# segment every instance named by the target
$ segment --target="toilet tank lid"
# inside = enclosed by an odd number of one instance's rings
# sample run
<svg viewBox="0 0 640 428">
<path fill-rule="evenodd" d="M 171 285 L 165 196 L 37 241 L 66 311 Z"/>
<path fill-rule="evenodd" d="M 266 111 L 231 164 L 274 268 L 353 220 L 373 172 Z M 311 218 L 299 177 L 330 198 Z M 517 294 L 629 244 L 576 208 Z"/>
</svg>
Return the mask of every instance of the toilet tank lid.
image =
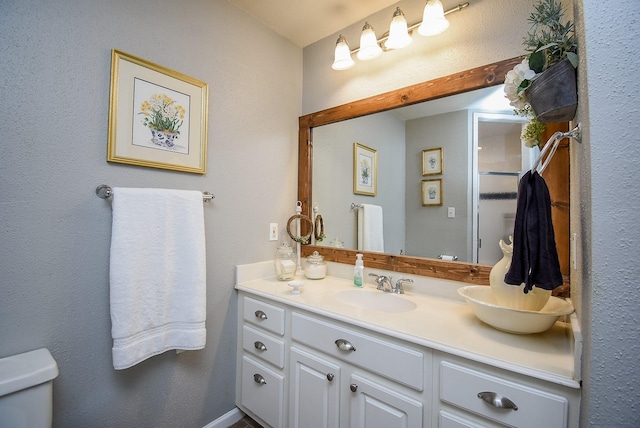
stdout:
<svg viewBox="0 0 640 428">
<path fill-rule="evenodd" d="M 42 348 L 36 350 L 3 358 L 0 358 L 0 397 L 14 392 L 47 382 L 58 376 L 58 366 L 47 348 Z"/>
</svg>

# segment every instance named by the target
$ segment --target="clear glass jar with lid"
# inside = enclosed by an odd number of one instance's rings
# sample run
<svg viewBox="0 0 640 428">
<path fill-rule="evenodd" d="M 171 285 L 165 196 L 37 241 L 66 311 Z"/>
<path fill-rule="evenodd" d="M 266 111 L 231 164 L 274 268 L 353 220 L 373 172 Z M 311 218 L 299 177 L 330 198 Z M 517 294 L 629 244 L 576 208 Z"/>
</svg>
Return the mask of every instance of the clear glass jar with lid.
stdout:
<svg viewBox="0 0 640 428">
<path fill-rule="evenodd" d="M 319 251 L 314 251 L 312 255 L 308 256 L 305 263 L 305 276 L 310 279 L 321 279 L 325 277 L 327 273 L 327 266 L 325 262 L 323 257 L 317 252 Z"/>
<path fill-rule="evenodd" d="M 295 255 L 292 247 L 288 243 L 284 242 L 277 248 L 276 255 L 274 262 L 275 273 L 278 280 L 290 280 L 294 278 L 296 269 L 296 264 Z"/>
</svg>

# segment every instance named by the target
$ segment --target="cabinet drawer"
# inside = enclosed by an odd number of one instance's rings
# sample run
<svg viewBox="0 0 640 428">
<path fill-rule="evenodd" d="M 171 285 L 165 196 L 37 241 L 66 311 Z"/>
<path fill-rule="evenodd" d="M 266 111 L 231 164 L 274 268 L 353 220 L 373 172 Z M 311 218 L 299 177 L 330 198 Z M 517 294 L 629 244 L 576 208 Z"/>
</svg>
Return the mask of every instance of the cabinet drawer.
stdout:
<svg viewBox="0 0 640 428">
<path fill-rule="evenodd" d="M 281 369 L 284 368 L 284 356 L 285 350 L 284 341 L 276 339 L 264 333 L 245 325 L 243 328 L 242 337 L 243 349 L 247 352 L 259 357 Z"/>
<path fill-rule="evenodd" d="M 439 428 L 485 428 L 485 426 L 478 424 L 460 416 L 444 411 L 439 411 Z"/>
<path fill-rule="evenodd" d="M 284 335 L 285 313 L 285 309 L 245 296 L 244 298 L 243 313 L 244 320 L 279 335 Z"/>
<path fill-rule="evenodd" d="M 244 356 L 242 362 L 241 401 L 244 406 L 273 427 L 283 427 L 284 382 L 284 377 L 246 356 Z"/>
<path fill-rule="evenodd" d="M 563 427 L 567 426 L 568 410 L 568 402 L 566 398 L 478 371 L 444 361 L 440 365 L 440 396 L 441 400 L 469 411 L 509 426 L 526 427 Z M 517 406 L 517 410 L 496 407 L 479 397 L 480 392 L 492 393 L 509 399 Z"/>
<path fill-rule="evenodd" d="M 351 363 L 420 391 L 424 389 L 424 358 L 421 352 L 367 335 L 330 323 L 314 319 L 295 312 L 292 316 L 292 339 Z M 336 343 L 337 339 L 347 341 L 354 350 L 340 350 Z"/>
</svg>

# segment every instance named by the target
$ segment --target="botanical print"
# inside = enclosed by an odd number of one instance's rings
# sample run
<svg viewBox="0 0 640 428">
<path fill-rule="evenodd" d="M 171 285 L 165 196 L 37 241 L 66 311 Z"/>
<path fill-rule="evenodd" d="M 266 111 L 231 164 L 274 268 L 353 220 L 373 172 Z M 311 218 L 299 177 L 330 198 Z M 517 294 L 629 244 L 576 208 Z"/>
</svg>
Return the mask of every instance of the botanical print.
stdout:
<svg viewBox="0 0 640 428">
<path fill-rule="evenodd" d="M 354 152 L 353 177 L 354 193 L 372 196 L 375 196 L 377 192 L 377 151 L 368 147 L 361 145 L 358 143 L 354 143 Z"/>
<path fill-rule="evenodd" d="M 428 149 L 422 151 L 423 161 L 423 175 L 434 175 L 443 173 L 442 162 L 442 148 L 436 148 L 434 149 Z"/>
<path fill-rule="evenodd" d="M 360 175 L 359 173 L 360 180 L 360 184 L 369 187 L 371 186 L 371 157 L 361 155 L 360 162 L 359 161 L 360 169 Z"/>
<path fill-rule="evenodd" d="M 185 154 L 189 154 L 189 116 L 188 112 L 189 102 L 189 96 L 154 84 L 137 78 L 134 83 L 134 119 L 132 144 L 136 145 Z"/>
<path fill-rule="evenodd" d="M 442 206 L 442 179 L 437 179 L 435 180 L 422 180 L 422 206 Z"/>
</svg>

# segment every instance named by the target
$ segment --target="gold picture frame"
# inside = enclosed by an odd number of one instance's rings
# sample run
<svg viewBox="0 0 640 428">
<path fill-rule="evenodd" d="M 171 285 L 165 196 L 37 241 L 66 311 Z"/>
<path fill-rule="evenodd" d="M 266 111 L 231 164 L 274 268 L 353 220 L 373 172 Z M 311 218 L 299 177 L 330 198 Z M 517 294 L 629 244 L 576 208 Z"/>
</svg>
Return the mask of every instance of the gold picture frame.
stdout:
<svg viewBox="0 0 640 428">
<path fill-rule="evenodd" d="M 443 204 L 442 183 L 442 179 L 431 179 L 429 180 L 422 180 L 422 206 L 442 206 Z"/>
<path fill-rule="evenodd" d="M 353 171 L 353 193 L 362 195 L 377 196 L 377 150 L 371 148 L 354 142 L 354 154 L 353 158 L 354 162 Z"/>
<path fill-rule="evenodd" d="M 112 54 L 107 161 L 142 166 L 202 174 L 206 173 L 208 102 L 208 85 L 204 82 L 115 49 Z"/>
<path fill-rule="evenodd" d="M 443 148 L 433 148 L 431 149 L 427 149 L 422 151 L 422 175 L 425 176 L 434 175 L 438 175 L 443 174 Z"/>
</svg>

